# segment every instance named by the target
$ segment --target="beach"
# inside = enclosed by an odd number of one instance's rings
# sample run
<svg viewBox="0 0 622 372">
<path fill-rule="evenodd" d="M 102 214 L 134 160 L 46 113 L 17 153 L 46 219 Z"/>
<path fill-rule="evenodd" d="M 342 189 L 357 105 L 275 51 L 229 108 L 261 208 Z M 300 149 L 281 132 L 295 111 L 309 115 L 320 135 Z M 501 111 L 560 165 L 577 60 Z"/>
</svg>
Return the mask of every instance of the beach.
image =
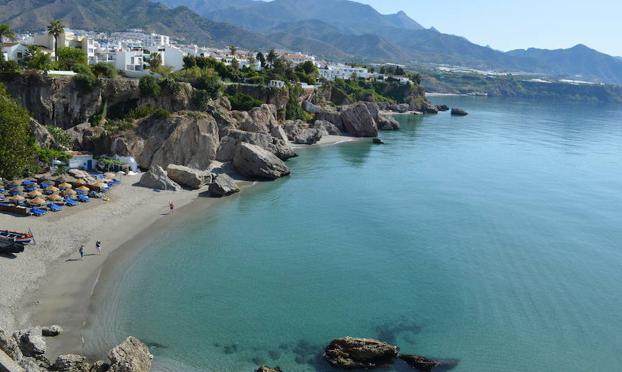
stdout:
<svg viewBox="0 0 622 372">
<path fill-rule="evenodd" d="M 33 231 L 37 245 L 27 246 L 24 252 L 13 257 L 0 257 L 0 270 L 3 279 L 0 283 L 0 328 L 11 331 L 35 325 L 60 324 L 65 332 L 48 346 L 48 354 L 53 357 L 62 353 L 81 353 L 81 331 L 88 318 L 91 298 L 103 269 L 122 258 L 121 252 L 115 252 L 136 245 L 127 243 L 149 234 L 150 229 L 161 229 L 184 215 L 188 209 L 204 209 L 221 200 L 198 196 L 207 189 L 192 191 L 156 191 L 135 185 L 140 179 L 140 175 L 121 177 L 122 183 L 111 190 L 110 201 L 95 200 L 88 204 L 66 209 L 58 214 L 51 214 L 38 218 L 0 214 L 0 225 L 4 229 L 19 231 Z M 334 145 L 359 139 L 342 136 L 326 136 L 314 146 L 293 145 L 297 150 L 316 147 Z M 96 255 L 95 242 L 102 241 L 103 251 L 101 255 Z M 86 256 L 81 261 L 78 249 L 83 244 L 86 248 Z M 168 213 L 169 202 L 173 202 L 176 208 L 172 216 Z M 253 184 L 239 180 L 242 191 Z"/>
</svg>

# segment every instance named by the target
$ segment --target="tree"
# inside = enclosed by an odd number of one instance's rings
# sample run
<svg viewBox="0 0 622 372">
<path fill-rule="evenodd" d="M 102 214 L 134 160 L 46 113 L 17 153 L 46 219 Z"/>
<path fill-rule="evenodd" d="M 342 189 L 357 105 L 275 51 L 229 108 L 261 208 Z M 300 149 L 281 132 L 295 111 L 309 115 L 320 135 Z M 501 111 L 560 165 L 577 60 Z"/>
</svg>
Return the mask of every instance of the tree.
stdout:
<svg viewBox="0 0 622 372">
<path fill-rule="evenodd" d="M 236 56 L 237 51 L 237 47 L 236 47 L 232 45 L 228 48 L 230 49 L 230 53 L 232 56 Z"/>
<path fill-rule="evenodd" d="M 235 70 L 239 70 L 240 65 L 238 60 L 235 58 L 233 58 L 231 62 L 231 67 Z"/>
<path fill-rule="evenodd" d="M 139 85 L 140 91 L 142 96 L 147 97 L 155 97 L 159 96 L 161 92 L 161 88 L 156 79 L 152 75 L 148 75 L 140 78 Z"/>
<path fill-rule="evenodd" d="M 22 176 L 33 165 L 34 159 L 34 143 L 29 130 L 29 116 L 26 110 L 18 105 L 16 101 L 12 99 L 4 87 L 0 83 L 0 177 L 10 179 Z"/>
<path fill-rule="evenodd" d="M 64 27 L 65 27 L 62 21 L 60 20 L 54 20 L 47 26 L 48 34 L 49 34 L 53 36 L 55 41 L 54 43 L 55 57 L 58 62 L 59 55 L 58 57 L 58 37 L 62 34 L 64 33 Z"/>
<path fill-rule="evenodd" d="M 16 35 L 9 25 L 5 24 L 0 24 L 0 44 L 3 44 L 5 41 L 5 39 L 10 40 L 14 40 Z"/>
<path fill-rule="evenodd" d="M 152 53 L 150 54 L 149 63 L 149 67 L 151 71 L 154 71 L 158 69 L 162 64 L 162 56 L 158 53 Z"/>
<path fill-rule="evenodd" d="M 261 63 L 261 67 L 264 68 L 266 67 L 266 59 L 263 53 L 262 52 L 258 52 L 256 56 L 256 59 Z"/>
<path fill-rule="evenodd" d="M 27 46 L 28 50 L 23 61 L 24 64 L 27 68 L 32 69 L 46 71 L 52 70 L 54 63 L 51 58 L 49 54 L 43 52 L 39 46 Z"/>
<path fill-rule="evenodd" d="M 58 68 L 62 70 L 71 71 L 75 70 L 79 66 L 88 66 L 88 57 L 86 53 L 81 49 L 66 47 L 58 50 L 57 54 Z"/>
<path fill-rule="evenodd" d="M 267 57 L 267 62 L 271 64 L 271 65 L 275 63 L 278 58 L 278 55 L 274 49 L 271 49 Z"/>
<path fill-rule="evenodd" d="M 97 78 L 102 77 L 109 78 L 113 79 L 117 77 L 117 71 L 114 65 L 109 63 L 107 63 L 99 62 L 99 63 L 92 65 L 91 68 L 92 72 L 94 73 Z"/>
</svg>

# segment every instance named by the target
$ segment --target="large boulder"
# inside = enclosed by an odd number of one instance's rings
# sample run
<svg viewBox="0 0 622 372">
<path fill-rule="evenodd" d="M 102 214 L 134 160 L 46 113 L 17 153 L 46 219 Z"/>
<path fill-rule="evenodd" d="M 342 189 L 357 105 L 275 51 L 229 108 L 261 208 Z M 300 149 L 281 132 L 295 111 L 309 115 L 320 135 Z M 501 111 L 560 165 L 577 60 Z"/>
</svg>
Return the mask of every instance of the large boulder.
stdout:
<svg viewBox="0 0 622 372">
<path fill-rule="evenodd" d="M 377 120 L 376 118 L 377 125 L 380 130 L 396 130 L 400 129 L 400 125 L 398 121 L 392 117 L 379 114 Z"/>
<path fill-rule="evenodd" d="M 317 120 L 311 124 L 310 127 L 316 129 L 318 129 L 322 135 L 322 136 L 331 135 L 340 135 L 342 134 L 338 127 L 335 125 L 327 121 L 323 120 Z"/>
<path fill-rule="evenodd" d="M 192 189 L 199 189 L 205 185 L 211 182 L 211 173 L 206 171 L 202 171 L 179 165 L 170 164 L 167 168 L 166 172 L 169 178 L 180 185 L 185 186 Z"/>
<path fill-rule="evenodd" d="M 289 121 L 284 124 L 284 129 L 287 134 L 288 139 L 292 142 L 296 144 L 302 144 L 311 145 L 316 143 L 321 140 L 322 136 L 322 132 L 318 129 L 314 128 L 309 128 L 309 125 L 307 123 L 297 120 L 299 121 Z"/>
<path fill-rule="evenodd" d="M 66 372 L 91 372 L 91 365 L 88 361 L 86 357 L 80 355 L 70 354 L 58 356 L 51 368 L 53 371 Z"/>
<path fill-rule="evenodd" d="M 17 343 L 23 355 L 27 357 L 38 357 L 44 355 L 46 351 L 47 346 L 42 334 L 41 328 L 37 327 L 33 327 L 28 329 L 16 331 L 13 336 Z"/>
<path fill-rule="evenodd" d="M 256 133 L 237 130 L 230 130 L 226 132 L 226 136 L 222 138 L 220 145 L 218 149 L 216 159 L 222 162 L 227 162 L 232 161 L 235 154 L 236 149 L 240 143 L 249 143 L 260 147 L 272 153 L 282 160 L 286 160 L 297 155 L 294 150 L 287 141 L 277 138 L 272 135 L 264 133 Z"/>
<path fill-rule="evenodd" d="M 315 116 L 316 120 L 325 121 L 330 123 L 334 125 L 342 132 L 346 131 L 345 130 L 342 118 L 340 113 L 336 111 L 330 110 L 321 110 L 323 111 L 317 112 Z"/>
<path fill-rule="evenodd" d="M 236 182 L 228 175 L 224 173 L 216 175 L 209 187 L 208 191 L 211 196 L 218 197 L 223 197 L 231 195 L 236 193 L 240 191 L 239 187 L 238 187 Z"/>
<path fill-rule="evenodd" d="M 270 152 L 258 146 L 245 143 L 241 143 L 237 148 L 234 156 L 233 163 L 234 167 L 238 172 L 247 177 L 273 180 L 290 174 L 290 171 L 283 161 Z"/>
<path fill-rule="evenodd" d="M 150 370 L 152 362 L 153 356 L 149 351 L 148 347 L 136 338 L 130 336 L 121 344 L 112 349 L 107 355 L 111 362 L 108 372 L 146 372 Z"/>
<path fill-rule="evenodd" d="M 259 107 L 254 108 L 248 112 L 251 120 L 241 123 L 241 129 L 252 132 L 265 133 L 269 133 L 271 128 L 278 125 L 277 115 L 277 111 L 276 106 L 272 105 L 264 104 Z"/>
<path fill-rule="evenodd" d="M 439 111 L 437 107 L 429 102 L 426 101 L 422 106 L 421 109 L 422 112 L 426 114 L 438 114 Z"/>
<path fill-rule="evenodd" d="M 142 175 L 138 185 L 152 189 L 161 190 L 180 191 L 182 190 L 181 186 L 169 178 L 166 173 L 162 167 L 155 165 L 147 172 Z"/>
<path fill-rule="evenodd" d="M 361 102 L 350 106 L 344 107 L 341 113 L 341 117 L 345 131 L 354 136 L 359 137 L 376 137 L 378 134 L 378 128 L 372 113 L 369 111 L 368 106 L 364 103 Z"/>
<path fill-rule="evenodd" d="M 4 331 L 5 330 L 0 329 L 0 349 L 5 353 L 12 359 L 15 361 L 19 361 L 22 359 L 23 355 L 21 350 L 16 339 L 9 334 Z"/>
<path fill-rule="evenodd" d="M 445 104 L 440 104 L 442 105 L 436 105 L 436 108 L 439 110 L 437 111 L 444 112 L 449 111 L 449 107 Z"/>
<path fill-rule="evenodd" d="M 201 170 L 208 169 L 211 163 L 216 157 L 216 153 L 219 146 L 219 129 L 215 119 L 207 113 L 191 112 L 185 112 L 172 115 L 168 119 L 150 118 L 144 120 L 139 126 L 137 133 L 144 141 L 140 154 L 133 154 L 142 169 L 148 169 L 154 164 L 165 168 L 170 164 L 182 165 Z"/>
<path fill-rule="evenodd" d="M 324 355 L 328 362 L 335 367 L 347 369 L 364 369 L 381 368 L 389 366 L 394 362 L 399 353 L 399 348 L 395 346 L 373 339 L 345 337 L 333 340 L 326 348 Z"/>
<path fill-rule="evenodd" d="M 35 141 L 40 147 L 45 148 L 60 148 L 63 147 L 59 145 L 51 134 L 46 127 L 42 125 L 34 119 L 32 117 L 30 120 L 29 127 L 30 131 L 33 136 Z"/>
<path fill-rule="evenodd" d="M 277 125 L 277 126 L 272 127 L 270 133 L 273 137 L 279 140 L 286 142 L 289 140 L 287 134 L 281 125 Z"/>
</svg>

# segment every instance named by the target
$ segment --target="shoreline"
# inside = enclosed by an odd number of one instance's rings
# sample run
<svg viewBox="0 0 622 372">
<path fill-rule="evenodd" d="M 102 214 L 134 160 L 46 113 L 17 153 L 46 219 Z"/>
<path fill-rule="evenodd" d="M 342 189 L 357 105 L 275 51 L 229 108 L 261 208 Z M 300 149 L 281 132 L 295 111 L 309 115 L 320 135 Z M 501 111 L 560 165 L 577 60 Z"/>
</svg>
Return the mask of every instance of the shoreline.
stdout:
<svg viewBox="0 0 622 372">
<path fill-rule="evenodd" d="M 123 176 L 122 183 L 111 191 L 112 202 L 97 201 L 87 206 L 82 205 L 56 215 L 49 215 L 39 219 L 23 218 L 0 214 L 0 225 L 14 230 L 26 230 L 31 226 L 39 241 L 14 259 L 0 259 L 0 271 L 9 273 L 9 280 L 0 284 L 3 300 L 0 306 L 0 327 L 10 331 L 35 325 L 59 324 L 66 331 L 48 344 L 48 354 L 52 359 L 61 354 L 74 353 L 82 354 L 83 337 L 82 332 L 88 323 L 98 286 L 105 281 L 106 269 L 136 250 L 134 246 L 154 229 L 161 229 L 198 211 L 202 211 L 231 198 L 204 198 L 198 196 L 206 189 L 177 192 L 158 192 L 134 185 L 142 176 Z M 292 145 L 296 150 L 316 148 L 369 139 L 344 136 L 326 136 L 315 145 Z M 177 206 L 171 222 L 168 217 L 168 201 L 173 201 Z M 237 180 L 242 193 L 257 183 Z M 77 251 L 80 244 L 84 244 L 88 255 L 80 262 Z M 96 240 L 102 240 L 103 252 L 101 256 L 94 255 Z M 19 285 L 10 285 L 17 280 Z"/>
</svg>

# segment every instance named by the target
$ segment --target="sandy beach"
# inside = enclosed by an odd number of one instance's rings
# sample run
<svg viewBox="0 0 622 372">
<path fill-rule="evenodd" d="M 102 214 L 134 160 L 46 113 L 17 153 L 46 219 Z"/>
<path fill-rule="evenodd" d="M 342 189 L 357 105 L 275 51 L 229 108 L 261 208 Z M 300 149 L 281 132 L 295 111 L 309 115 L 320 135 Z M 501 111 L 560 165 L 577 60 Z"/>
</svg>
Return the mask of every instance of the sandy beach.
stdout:
<svg viewBox="0 0 622 372">
<path fill-rule="evenodd" d="M 141 177 L 137 176 L 122 176 L 122 184 L 110 191 L 111 200 L 107 202 L 96 200 L 88 204 L 66 209 L 58 214 L 49 214 L 39 218 L 13 216 L 0 213 L 0 225 L 4 229 L 20 231 L 32 230 L 37 243 L 14 257 L 0 257 L 0 271 L 3 279 L 0 283 L 0 328 L 10 331 L 34 325 L 60 324 L 66 332 L 48 345 L 48 355 L 54 357 L 61 353 L 81 352 L 82 340 L 81 332 L 89 317 L 92 297 L 100 277 L 107 267 L 123 257 L 123 251 L 137 245 L 128 242 L 137 242 L 152 229 L 162 229 L 194 210 L 208 208 L 215 203 L 227 200 L 198 197 L 205 190 L 173 192 L 158 192 L 134 185 Z M 341 136 L 326 136 L 315 145 L 292 145 L 298 150 L 362 140 L 371 140 Z M 103 241 L 103 253 L 98 256 L 94 245 L 97 240 Z M 77 249 L 84 243 L 87 256 L 81 260 Z M 176 205 L 175 213 L 169 215 L 168 204 L 170 200 Z M 243 181 L 240 185 L 243 190 L 253 183 Z"/>
</svg>

